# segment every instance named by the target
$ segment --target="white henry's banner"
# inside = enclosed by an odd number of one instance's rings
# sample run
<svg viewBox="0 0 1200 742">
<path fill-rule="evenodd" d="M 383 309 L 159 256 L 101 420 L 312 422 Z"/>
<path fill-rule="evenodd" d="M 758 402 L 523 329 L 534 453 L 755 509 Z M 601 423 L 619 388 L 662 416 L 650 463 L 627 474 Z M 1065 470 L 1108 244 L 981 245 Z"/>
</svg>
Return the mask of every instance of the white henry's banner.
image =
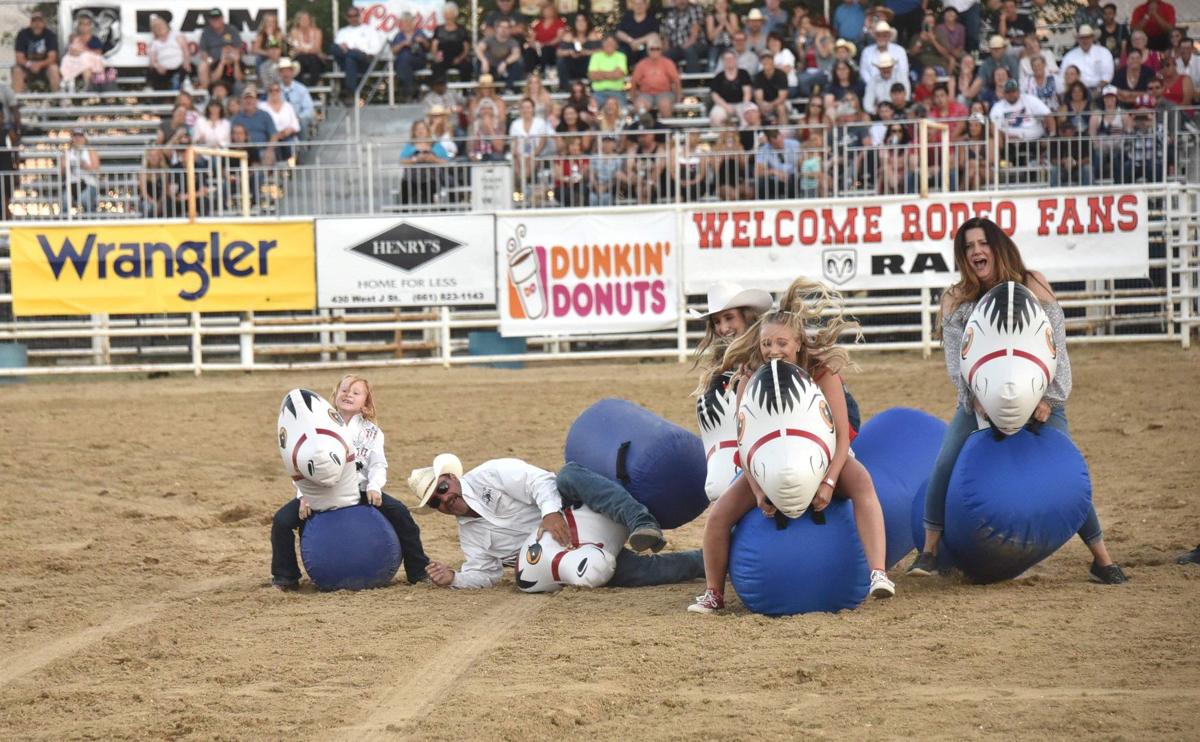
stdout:
<svg viewBox="0 0 1200 742">
<path fill-rule="evenodd" d="M 172 30 L 182 32 L 190 43 L 191 50 L 195 55 L 200 35 L 206 26 L 208 13 L 215 8 L 222 11 L 227 24 L 238 32 L 248 50 L 251 46 L 264 13 L 275 12 L 282 27 L 286 27 L 286 3 L 281 0 L 62 0 L 58 10 L 58 35 L 64 50 L 78 18 L 86 15 L 94 20 L 96 37 L 102 42 L 107 65 L 121 67 L 145 66 L 148 62 L 148 47 L 152 38 L 150 27 L 150 15 L 157 15 L 165 19 Z"/>
<path fill-rule="evenodd" d="M 382 306 L 428 306 L 494 304 L 496 300 L 496 279 L 493 259 L 494 221 L 491 215 L 448 215 L 444 216 L 315 219 L 317 263 L 318 307 L 325 308 Z"/>
<path fill-rule="evenodd" d="M 690 294 L 703 293 L 720 278 L 769 290 L 782 290 L 799 274 L 819 279 L 841 289 L 942 288 L 956 280 L 952 242 L 958 226 L 975 215 L 993 219 L 1016 243 L 1027 266 L 1043 272 L 1053 281 L 1146 277 L 1148 272 L 1147 192 L 1106 189 L 1077 189 L 1069 195 L 1047 192 L 1043 195 L 940 195 L 923 201 L 909 196 L 858 201 L 770 203 L 740 203 L 711 208 L 696 207 L 685 210 L 683 222 L 685 289 Z"/>
<path fill-rule="evenodd" d="M 398 31 L 399 21 L 404 13 L 412 14 L 420 28 L 431 34 L 443 19 L 442 11 L 446 0 L 354 0 L 353 4 L 361 10 L 363 22 L 373 26 L 390 38 Z M 469 29 L 469 22 L 465 21 L 470 5 L 460 3 L 460 23 L 466 22 Z"/>
<path fill-rule="evenodd" d="M 554 332 L 599 333 L 646 331 L 670 326 L 678 319 L 678 248 L 675 242 L 675 214 L 670 211 L 641 211 L 598 215 L 536 215 L 498 216 L 496 226 L 497 272 L 501 282 L 499 293 L 500 329 L 503 336 L 525 336 Z"/>
</svg>

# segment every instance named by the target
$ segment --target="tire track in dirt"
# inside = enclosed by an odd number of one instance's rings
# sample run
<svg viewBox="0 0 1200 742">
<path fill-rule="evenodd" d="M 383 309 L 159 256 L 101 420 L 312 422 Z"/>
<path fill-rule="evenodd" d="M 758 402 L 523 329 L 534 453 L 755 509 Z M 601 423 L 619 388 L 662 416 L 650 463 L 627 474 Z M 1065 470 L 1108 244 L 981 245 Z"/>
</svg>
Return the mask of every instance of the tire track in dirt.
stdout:
<svg viewBox="0 0 1200 742">
<path fill-rule="evenodd" d="M 218 588 L 242 578 L 230 576 L 199 581 L 186 588 L 167 593 L 162 599 L 148 602 L 126 608 L 112 614 L 104 621 L 50 642 L 8 657 L 0 668 L 0 688 L 57 660 L 73 655 L 106 638 L 149 622 L 177 602 Z"/>
<path fill-rule="evenodd" d="M 470 625 L 462 627 L 461 636 L 471 637 L 464 640 L 451 639 L 441 650 L 436 652 L 420 667 L 406 669 L 376 702 L 377 708 L 362 722 L 343 729 L 339 738 L 362 740 L 394 739 L 403 732 L 402 726 L 418 717 L 437 700 L 479 659 L 485 656 L 496 646 L 510 637 L 511 631 L 537 613 L 548 601 L 542 596 L 511 594 Z"/>
</svg>

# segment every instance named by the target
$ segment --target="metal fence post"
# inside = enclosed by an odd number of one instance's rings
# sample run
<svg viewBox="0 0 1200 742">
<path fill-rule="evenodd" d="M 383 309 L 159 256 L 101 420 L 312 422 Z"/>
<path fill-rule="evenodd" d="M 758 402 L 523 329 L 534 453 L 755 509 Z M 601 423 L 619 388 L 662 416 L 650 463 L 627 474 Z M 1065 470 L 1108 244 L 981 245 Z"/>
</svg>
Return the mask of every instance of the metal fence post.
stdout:
<svg viewBox="0 0 1200 742">
<path fill-rule="evenodd" d="M 439 308 L 439 347 L 443 367 L 449 369 L 451 364 L 451 342 L 450 309 L 447 305 Z"/>
<path fill-rule="evenodd" d="M 254 345 L 253 322 L 253 312 L 242 312 L 239 324 L 239 344 L 240 362 L 244 370 L 252 370 L 254 365 Z"/>
<path fill-rule="evenodd" d="M 931 292 L 929 288 L 921 288 L 920 293 L 921 315 L 920 325 L 921 329 L 922 355 L 924 359 L 929 359 L 932 354 L 932 325 L 930 313 Z"/>
<path fill-rule="evenodd" d="M 191 327 L 192 331 L 191 338 L 192 343 L 191 352 L 191 356 L 194 375 L 198 377 L 202 372 L 202 345 L 201 322 L 201 314 L 198 312 L 191 312 Z"/>
</svg>

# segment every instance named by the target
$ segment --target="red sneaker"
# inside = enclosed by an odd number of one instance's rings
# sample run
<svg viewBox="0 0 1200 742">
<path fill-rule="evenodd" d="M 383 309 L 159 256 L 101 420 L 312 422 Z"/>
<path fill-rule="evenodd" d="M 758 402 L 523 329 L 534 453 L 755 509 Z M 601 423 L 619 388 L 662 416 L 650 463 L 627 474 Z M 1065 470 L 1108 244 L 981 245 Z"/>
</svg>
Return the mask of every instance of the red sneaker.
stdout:
<svg viewBox="0 0 1200 742">
<path fill-rule="evenodd" d="M 687 611 L 708 614 L 714 613 L 724 609 L 724 603 L 723 596 L 711 589 L 707 589 L 703 595 L 697 597 L 694 603 L 688 606 Z"/>
</svg>

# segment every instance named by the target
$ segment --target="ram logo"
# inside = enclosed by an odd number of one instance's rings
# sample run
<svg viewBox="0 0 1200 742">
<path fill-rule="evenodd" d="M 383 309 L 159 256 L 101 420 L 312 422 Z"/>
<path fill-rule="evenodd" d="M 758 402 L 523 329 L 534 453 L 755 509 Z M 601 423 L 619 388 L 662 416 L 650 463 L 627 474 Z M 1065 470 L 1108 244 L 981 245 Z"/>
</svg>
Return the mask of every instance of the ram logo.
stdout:
<svg viewBox="0 0 1200 742">
<path fill-rule="evenodd" d="M 845 284 L 856 275 L 857 261 L 856 251 L 852 249 L 827 249 L 822 252 L 822 271 L 825 279 L 837 285 Z"/>
</svg>

